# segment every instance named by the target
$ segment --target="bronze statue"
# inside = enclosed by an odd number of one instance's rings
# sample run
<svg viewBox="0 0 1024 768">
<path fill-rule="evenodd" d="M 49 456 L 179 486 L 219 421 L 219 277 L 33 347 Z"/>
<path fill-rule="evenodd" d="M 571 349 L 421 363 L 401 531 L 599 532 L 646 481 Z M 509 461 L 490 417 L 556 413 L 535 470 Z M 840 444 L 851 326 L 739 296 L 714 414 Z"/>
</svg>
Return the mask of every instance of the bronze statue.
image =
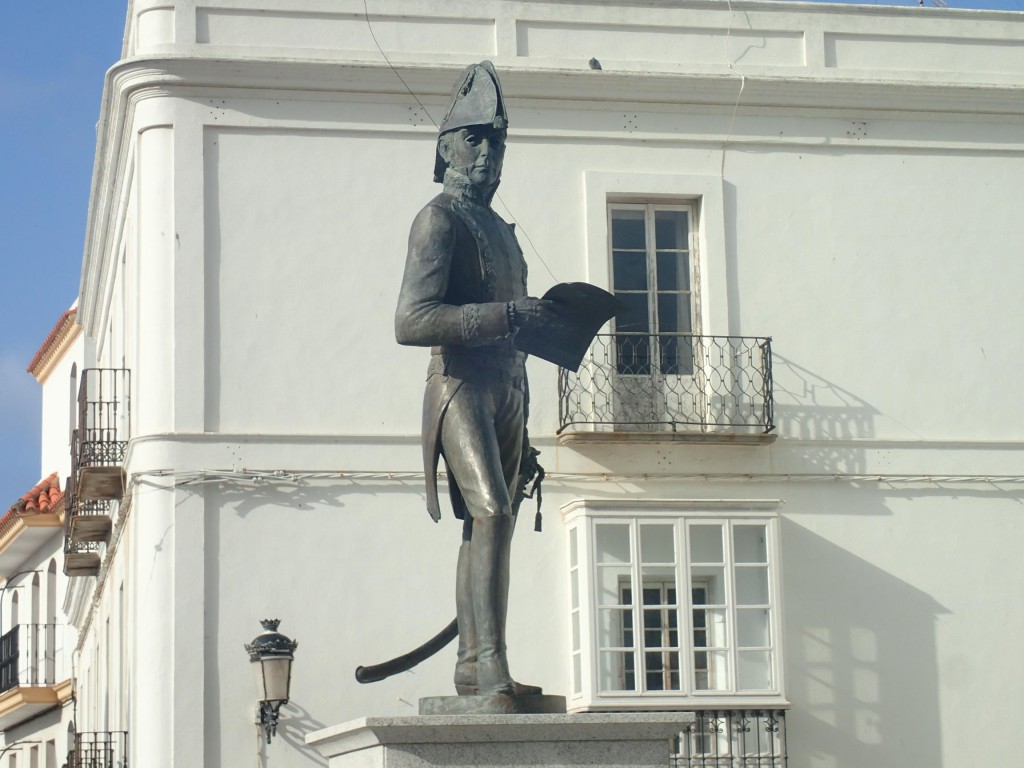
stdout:
<svg viewBox="0 0 1024 768">
<path fill-rule="evenodd" d="M 444 456 L 454 514 L 464 522 L 458 561 L 456 595 L 459 646 L 454 680 L 459 695 L 540 694 L 540 688 L 515 683 L 508 669 L 505 634 L 508 599 L 510 547 L 526 466 L 533 457 L 526 428 L 529 394 L 523 353 L 516 348 L 515 339 L 519 329 L 536 331 L 557 320 L 552 302 L 527 295 L 527 268 L 513 228 L 489 207 L 501 178 L 508 117 L 498 79 L 490 61 L 468 67 L 461 76 L 440 129 L 436 150 L 434 180 L 445 188 L 419 212 L 412 225 L 405 271 L 395 319 L 396 337 L 400 344 L 432 347 L 424 402 L 422 439 L 427 481 L 428 511 L 436 522 L 440 517 L 436 474 L 440 456 Z"/>
</svg>

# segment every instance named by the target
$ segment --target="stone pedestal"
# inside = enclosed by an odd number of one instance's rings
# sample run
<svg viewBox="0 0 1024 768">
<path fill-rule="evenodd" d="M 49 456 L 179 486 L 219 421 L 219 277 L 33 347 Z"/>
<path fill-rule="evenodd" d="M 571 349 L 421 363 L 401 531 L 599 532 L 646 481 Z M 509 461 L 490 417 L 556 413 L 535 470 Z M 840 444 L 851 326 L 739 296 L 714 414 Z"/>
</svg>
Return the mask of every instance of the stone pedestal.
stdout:
<svg viewBox="0 0 1024 768">
<path fill-rule="evenodd" d="M 667 768 L 673 738 L 695 720 L 692 712 L 673 713 L 629 713 L 482 715 L 433 715 L 413 717 L 376 717 L 359 719 L 308 734 L 305 740 L 328 759 L 329 768 L 435 768 L 441 766 L 490 766 L 494 768 L 531 768 L 535 766 L 606 768 Z"/>
<path fill-rule="evenodd" d="M 464 695 L 421 698 L 419 702 L 419 715 L 465 715 L 469 714 L 492 715 L 531 714 L 566 714 L 566 701 L 564 696 L 540 695 L 512 696 L 500 695 Z"/>
</svg>

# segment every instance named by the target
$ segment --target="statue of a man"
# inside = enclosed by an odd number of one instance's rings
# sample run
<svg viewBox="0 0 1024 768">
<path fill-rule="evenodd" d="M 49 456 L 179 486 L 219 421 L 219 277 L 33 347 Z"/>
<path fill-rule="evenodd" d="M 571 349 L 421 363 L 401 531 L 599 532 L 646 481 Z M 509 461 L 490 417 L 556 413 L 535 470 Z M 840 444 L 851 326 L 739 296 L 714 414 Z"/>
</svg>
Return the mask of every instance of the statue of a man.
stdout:
<svg viewBox="0 0 1024 768">
<path fill-rule="evenodd" d="M 400 344 L 432 347 L 424 403 L 422 438 L 426 473 L 428 510 L 436 522 L 440 517 L 436 476 L 440 455 L 445 458 L 453 510 L 464 522 L 458 560 L 456 593 L 459 646 L 454 680 L 459 695 L 538 694 L 541 689 L 514 682 L 508 669 L 505 634 L 508 599 L 510 546 L 516 515 L 514 500 L 520 486 L 521 458 L 530 456 L 526 425 L 529 394 L 523 355 L 514 344 L 518 329 L 538 330 L 554 319 L 551 302 L 527 296 L 527 267 L 512 228 L 489 207 L 501 177 L 506 138 L 507 114 L 498 78 L 490 61 L 467 67 L 457 84 L 450 107 L 439 129 L 433 178 L 445 188 L 420 211 L 412 225 L 403 282 L 396 314 L 396 338 Z"/>
</svg>

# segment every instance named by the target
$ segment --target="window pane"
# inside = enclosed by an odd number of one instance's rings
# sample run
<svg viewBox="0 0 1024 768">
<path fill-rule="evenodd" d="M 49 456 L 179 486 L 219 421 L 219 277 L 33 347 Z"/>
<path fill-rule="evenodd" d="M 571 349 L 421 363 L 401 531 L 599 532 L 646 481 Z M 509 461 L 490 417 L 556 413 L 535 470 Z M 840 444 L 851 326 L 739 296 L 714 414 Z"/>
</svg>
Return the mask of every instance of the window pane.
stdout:
<svg viewBox="0 0 1024 768">
<path fill-rule="evenodd" d="M 630 527 L 628 523 L 619 524 L 600 524 L 596 526 L 596 562 L 601 563 L 627 563 L 631 562 L 630 549 Z"/>
<path fill-rule="evenodd" d="M 615 290 L 647 290 L 648 286 L 646 256 L 644 252 L 613 251 L 613 285 Z"/>
<path fill-rule="evenodd" d="M 570 576 L 571 590 L 571 605 L 573 609 L 577 609 L 580 607 L 579 598 L 579 582 L 578 571 L 572 571 Z"/>
<path fill-rule="evenodd" d="M 768 575 L 766 567 L 741 567 L 736 568 L 736 596 L 738 605 L 761 605 L 769 603 Z"/>
<path fill-rule="evenodd" d="M 580 651 L 580 639 L 581 635 L 580 628 L 580 615 L 578 611 L 574 611 L 572 615 L 572 647 L 573 651 Z"/>
<path fill-rule="evenodd" d="M 622 566 L 600 566 L 597 570 L 597 597 L 599 605 L 632 605 L 630 565 Z"/>
<path fill-rule="evenodd" d="M 699 651 L 694 653 L 695 686 L 697 690 L 724 690 L 728 688 L 728 662 L 727 651 Z"/>
<path fill-rule="evenodd" d="M 632 622 L 632 613 L 630 609 L 600 609 L 598 613 L 598 645 L 603 648 L 634 647 L 634 636 Z"/>
<path fill-rule="evenodd" d="M 690 310 L 690 298 L 688 294 L 664 293 L 657 293 L 657 302 L 658 324 L 657 329 L 659 333 L 690 333 L 692 329 Z"/>
<path fill-rule="evenodd" d="M 625 306 L 624 311 L 615 317 L 615 328 L 617 333 L 633 332 L 638 333 L 649 333 L 649 321 L 648 306 L 649 296 L 645 293 L 623 293 L 616 290 L 615 295 Z"/>
<path fill-rule="evenodd" d="M 645 563 L 675 563 L 674 533 L 675 527 L 671 524 L 640 524 L 641 561 Z"/>
<path fill-rule="evenodd" d="M 742 647 L 762 647 L 770 645 L 769 613 L 767 609 L 755 608 L 757 609 L 737 609 L 737 646 Z"/>
<path fill-rule="evenodd" d="M 655 243 L 657 249 L 677 249 L 684 250 L 688 249 L 688 211 L 681 211 L 657 210 L 655 214 Z"/>
<path fill-rule="evenodd" d="M 629 210 L 613 209 L 611 213 L 612 245 L 613 249 L 632 249 L 645 250 L 646 246 L 644 215 L 644 210 Z"/>
<path fill-rule="evenodd" d="M 726 618 L 726 613 L 724 609 L 696 609 L 692 611 L 693 620 L 693 647 L 698 648 L 722 648 L 727 647 Z"/>
<path fill-rule="evenodd" d="M 578 528 L 575 528 L 570 531 L 570 567 L 574 568 L 578 566 Z"/>
<path fill-rule="evenodd" d="M 679 654 L 674 652 L 663 652 L 659 653 L 648 653 L 644 656 L 646 671 L 646 690 L 650 691 L 673 690 L 679 690 Z"/>
<path fill-rule="evenodd" d="M 734 550 L 735 562 L 740 563 L 767 563 L 766 532 L 766 526 L 759 524 L 754 525 L 737 525 L 733 526 Z"/>
<path fill-rule="evenodd" d="M 691 570 L 691 584 L 693 605 L 722 605 L 726 604 L 724 573 L 724 566 L 693 566 Z"/>
<path fill-rule="evenodd" d="M 629 691 L 635 690 L 635 676 L 633 668 L 633 652 L 616 652 L 601 652 L 599 666 L 599 684 L 602 691 L 624 690 Z"/>
<path fill-rule="evenodd" d="M 667 605 L 674 604 L 675 591 L 674 587 L 675 571 L 673 566 L 644 566 L 641 575 L 643 583 L 643 605 Z M 671 593 L 672 599 L 668 599 Z"/>
<path fill-rule="evenodd" d="M 643 643 L 644 648 L 675 648 L 679 647 L 678 636 L 678 615 L 675 608 L 658 608 L 656 609 L 644 609 L 643 614 L 644 626 Z"/>
<path fill-rule="evenodd" d="M 765 690 L 773 688 L 771 669 L 771 653 L 767 651 L 740 651 L 738 661 L 738 690 Z"/>
<path fill-rule="evenodd" d="M 663 291 L 690 291 L 690 284 L 689 254 L 685 252 L 668 252 L 660 251 L 656 254 L 657 272 L 657 289 Z"/>
<path fill-rule="evenodd" d="M 661 372 L 667 375 L 693 375 L 693 338 L 689 336 L 658 336 Z"/>
<path fill-rule="evenodd" d="M 648 336 L 617 335 L 615 339 L 616 347 L 616 367 L 619 374 L 648 376 L 651 372 L 650 361 L 650 340 Z"/>
<path fill-rule="evenodd" d="M 582 659 L 580 654 L 575 654 L 573 657 L 573 693 L 580 693 L 582 689 L 581 685 L 582 673 Z"/>
<path fill-rule="evenodd" d="M 722 527 L 719 523 L 714 525 L 693 525 L 689 527 L 690 555 L 691 561 L 695 563 L 724 563 L 723 557 L 722 536 Z"/>
</svg>

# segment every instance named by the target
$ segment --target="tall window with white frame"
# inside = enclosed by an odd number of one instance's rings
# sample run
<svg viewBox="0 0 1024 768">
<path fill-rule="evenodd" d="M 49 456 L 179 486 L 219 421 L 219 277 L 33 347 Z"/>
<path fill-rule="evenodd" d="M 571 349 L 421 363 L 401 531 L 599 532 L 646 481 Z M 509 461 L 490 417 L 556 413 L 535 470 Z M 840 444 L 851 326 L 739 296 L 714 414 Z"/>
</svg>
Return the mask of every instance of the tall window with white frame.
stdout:
<svg viewBox="0 0 1024 768">
<path fill-rule="evenodd" d="M 694 371 L 693 334 L 699 332 L 695 219 L 695 204 L 631 203 L 612 202 L 608 206 L 612 283 L 613 294 L 627 306 L 627 311 L 615 318 L 616 350 L 616 366 L 618 374 L 646 376 L 653 374 L 692 375 Z"/>
<path fill-rule="evenodd" d="M 776 521 L 773 515 L 717 514 L 698 513 L 627 516 L 583 513 L 572 518 L 570 529 L 570 558 L 573 698 L 577 708 L 588 709 L 630 705 L 649 706 L 654 698 L 666 704 L 727 703 L 732 700 L 767 702 L 782 699 L 779 669 L 777 573 L 774 554 Z"/>
</svg>

